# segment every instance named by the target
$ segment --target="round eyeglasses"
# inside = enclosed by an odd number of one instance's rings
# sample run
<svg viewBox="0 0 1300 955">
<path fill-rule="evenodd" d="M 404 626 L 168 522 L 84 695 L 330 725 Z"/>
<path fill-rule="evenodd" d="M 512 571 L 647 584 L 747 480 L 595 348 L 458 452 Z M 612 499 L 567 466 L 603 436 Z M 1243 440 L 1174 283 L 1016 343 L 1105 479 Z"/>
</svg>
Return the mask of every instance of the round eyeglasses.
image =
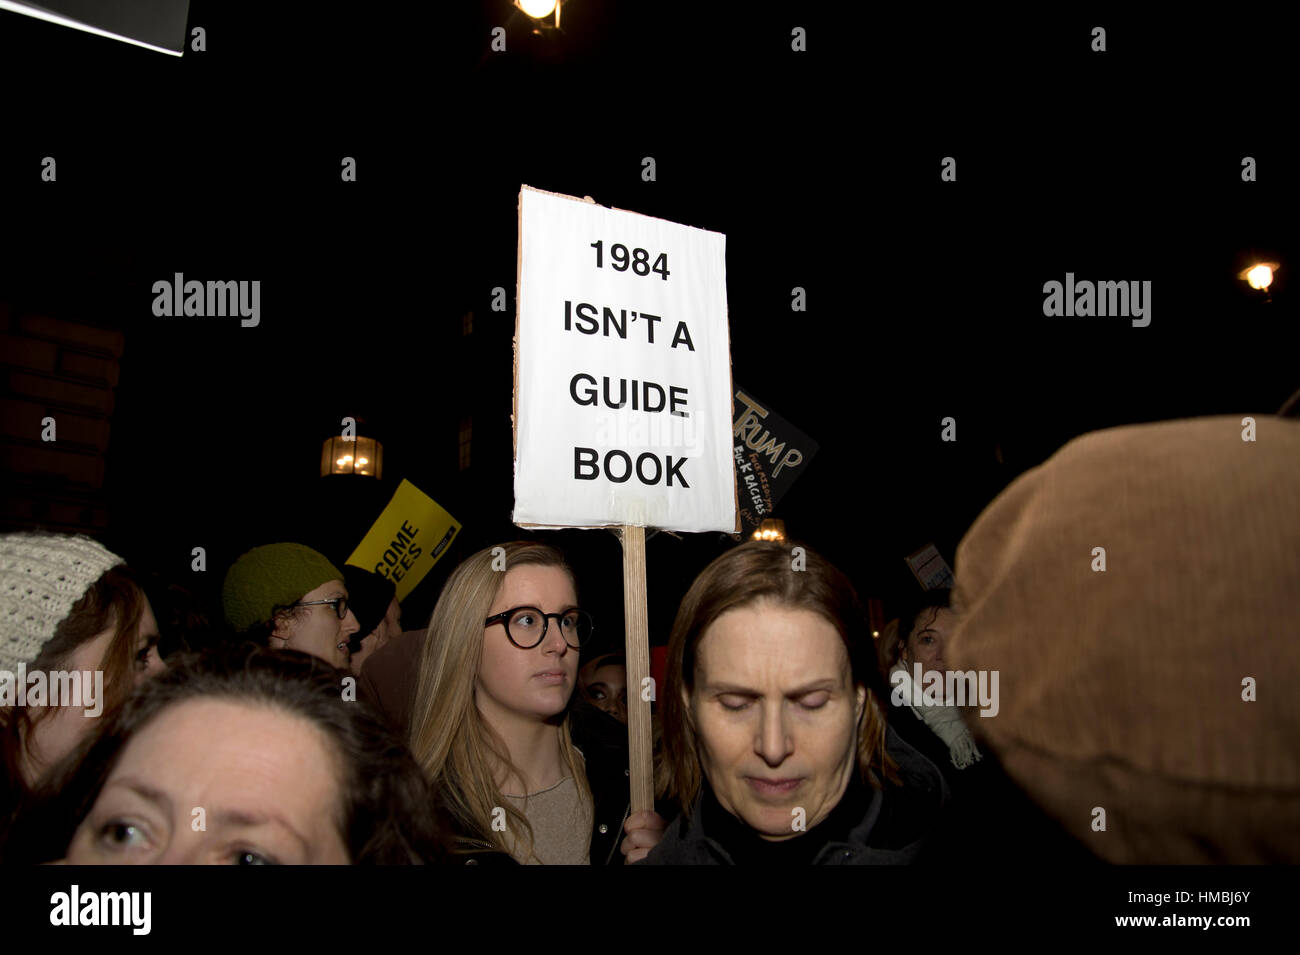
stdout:
<svg viewBox="0 0 1300 955">
<path fill-rule="evenodd" d="M 587 611 L 575 607 L 563 612 L 546 614 L 534 607 L 518 607 L 495 615 L 486 619 L 485 626 L 491 626 L 498 623 L 502 624 L 511 643 L 521 649 L 532 649 L 542 642 L 548 631 L 550 618 L 556 618 L 566 644 L 574 649 L 579 649 L 588 642 L 594 628 L 592 617 Z"/>
</svg>

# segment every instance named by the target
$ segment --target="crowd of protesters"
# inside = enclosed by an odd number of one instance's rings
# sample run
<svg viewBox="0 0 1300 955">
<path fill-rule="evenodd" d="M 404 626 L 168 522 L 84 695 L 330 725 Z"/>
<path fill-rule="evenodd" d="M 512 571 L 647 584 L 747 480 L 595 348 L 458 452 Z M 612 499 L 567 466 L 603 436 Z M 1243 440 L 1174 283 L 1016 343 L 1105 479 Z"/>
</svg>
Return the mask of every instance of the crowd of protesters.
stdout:
<svg viewBox="0 0 1300 955">
<path fill-rule="evenodd" d="M 1203 815 L 1184 840 L 1151 831 L 1146 805 L 1107 768 L 1115 757 L 1143 768 L 1140 738 L 1106 750 L 1105 739 L 1130 703 L 1110 680 L 1160 699 L 1161 648 L 1152 626 L 1158 615 L 1197 648 L 1187 685 L 1226 663 L 1230 691 L 1256 664 L 1228 639 L 1200 638 L 1181 622 L 1220 611 L 1199 580 L 1170 581 L 1129 567 L 1122 585 L 1101 581 L 1088 534 L 1062 548 L 1072 514 L 1105 513 L 1105 488 L 1086 484 L 1076 455 L 1032 471 L 989 507 L 958 550 L 958 591 L 917 592 L 877 639 L 851 580 L 807 543 L 748 540 L 703 567 L 681 600 L 667 643 L 665 684 L 654 697 L 655 809 L 630 811 L 628 701 L 626 665 L 619 654 L 590 655 L 596 623 L 582 605 L 581 583 L 559 549 L 534 541 L 503 542 L 462 559 L 447 579 L 428 624 L 404 632 L 393 583 L 293 542 L 252 547 L 225 572 L 219 637 L 192 651 L 193 617 L 156 618 L 148 582 L 95 540 L 37 531 L 0 535 L 0 852 L 5 863 L 824 864 L 915 863 L 954 873 L 978 850 L 1016 861 L 1296 861 L 1295 831 L 1260 841 L 1259 832 L 1295 816 L 1295 801 L 1253 804 L 1264 817 L 1229 832 Z M 1203 538 L 1192 558 L 1204 567 L 1263 548 L 1250 577 L 1218 588 L 1255 622 L 1281 607 L 1294 625 L 1300 508 L 1293 472 L 1239 549 Z M 1143 517 L 1136 497 L 1109 539 L 1113 560 L 1133 560 L 1151 534 L 1169 544 L 1194 512 L 1202 535 L 1231 504 L 1192 496 L 1170 511 L 1168 487 Z M 928 677 L 954 672 L 953 651 L 1006 670 L 1000 713 L 986 722 L 970 702 L 921 690 Z M 1274 736 L 1259 740 L 1258 759 L 1284 754 L 1276 779 L 1295 766 L 1296 707 L 1232 710 L 1239 726 L 1261 713 Z M 1069 801 L 1094 771 L 1110 789 L 1112 829 L 1072 817 Z M 1216 757 L 1217 727 L 1166 723 L 1166 744 Z M 1108 481 L 1135 462 L 1135 444 L 1090 447 Z M 1072 661 L 1104 659 L 1111 643 L 1141 672 L 1100 675 Z M 1170 762 L 1163 770 L 1194 791 L 1213 774 Z M 1186 476 L 1186 465 L 1160 451 L 1158 467 Z M 1296 424 L 1282 424 L 1285 450 L 1299 449 Z M 1104 837 L 1123 830 L 1124 850 Z"/>
</svg>

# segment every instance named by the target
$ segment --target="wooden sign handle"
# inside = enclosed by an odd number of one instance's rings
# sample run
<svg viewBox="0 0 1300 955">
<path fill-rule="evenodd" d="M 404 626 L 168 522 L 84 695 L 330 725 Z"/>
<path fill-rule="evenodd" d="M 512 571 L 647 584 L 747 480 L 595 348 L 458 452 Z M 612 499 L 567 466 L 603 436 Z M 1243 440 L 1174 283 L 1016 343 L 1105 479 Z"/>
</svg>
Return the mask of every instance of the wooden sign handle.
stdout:
<svg viewBox="0 0 1300 955">
<path fill-rule="evenodd" d="M 623 525 L 620 536 L 623 549 L 623 574 L 625 617 L 625 648 L 627 675 L 629 755 L 631 812 L 654 809 L 651 704 L 643 687 L 649 687 L 650 667 L 646 586 L 645 529 L 639 526 Z"/>
</svg>

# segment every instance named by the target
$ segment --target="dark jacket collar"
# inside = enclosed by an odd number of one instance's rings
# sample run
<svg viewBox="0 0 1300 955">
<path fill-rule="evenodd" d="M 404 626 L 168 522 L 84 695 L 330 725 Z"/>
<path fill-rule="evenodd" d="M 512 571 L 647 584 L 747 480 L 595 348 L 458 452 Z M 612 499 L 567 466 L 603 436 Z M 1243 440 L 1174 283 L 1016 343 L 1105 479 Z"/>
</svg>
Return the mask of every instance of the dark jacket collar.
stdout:
<svg viewBox="0 0 1300 955">
<path fill-rule="evenodd" d="M 883 790 L 859 783 L 860 789 L 850 789 L 823 823 L 798 838 L 814 840 L 798 848 L 778 849 L 771 857 L 777 865 L 786 860 L 793 864 L 892 864 L 912 862 L 918 855 L 929 832 L 935 828 L 949 794 L 940 772 L 929 760 L 890 729 L 886 730 L 886 750 L 897 764 L 902 787 L 885 782 Z M 717 804 L 711 792 L 703 790 L 688 815 L 678 816 L 646 861 L 652 864 L 731 864 L 757 860 L 748 841 L 756 838 L 749 832 L 739 839 L 736 827 L 744 827 Z M 706 799 L 714 800 L 712 806 L 706 806 Z M 788 859 L 782 860 L 781 853 L 789 853 Z"/>
<path fill-rule="evenodd" d="M 738 865 L 804 865 L 813 863 L 823 846 L 848 843 L 864 818 L 879 814 L 872 811 L 872 804 L 880 801 L 881 795 L 863 782 L 860 775 L 854 772 L 843 795 L 825 819 L 803 834 L 777 842 L 768 841 L 722 806 L 707 781 L 697 802 L 701 829 Z"/>
</svg>

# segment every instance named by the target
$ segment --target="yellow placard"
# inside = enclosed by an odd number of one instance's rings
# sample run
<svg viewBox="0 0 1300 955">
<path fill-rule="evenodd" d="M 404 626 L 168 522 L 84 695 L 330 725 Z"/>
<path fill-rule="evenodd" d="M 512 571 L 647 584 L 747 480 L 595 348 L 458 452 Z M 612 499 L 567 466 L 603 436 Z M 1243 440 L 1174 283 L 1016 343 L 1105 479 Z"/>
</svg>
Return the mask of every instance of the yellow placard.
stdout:
<svg viewBox="0 0 1300 955">
<path fill-rule="evenodd" d="M 396 584 L 396 597 L 400 602 L 419 584 L 448 548 L 461 528 L 460 524 L 435 501 L 404 478 L 378 519 L 345 563 L 385 576 Z"/>
</svg>

